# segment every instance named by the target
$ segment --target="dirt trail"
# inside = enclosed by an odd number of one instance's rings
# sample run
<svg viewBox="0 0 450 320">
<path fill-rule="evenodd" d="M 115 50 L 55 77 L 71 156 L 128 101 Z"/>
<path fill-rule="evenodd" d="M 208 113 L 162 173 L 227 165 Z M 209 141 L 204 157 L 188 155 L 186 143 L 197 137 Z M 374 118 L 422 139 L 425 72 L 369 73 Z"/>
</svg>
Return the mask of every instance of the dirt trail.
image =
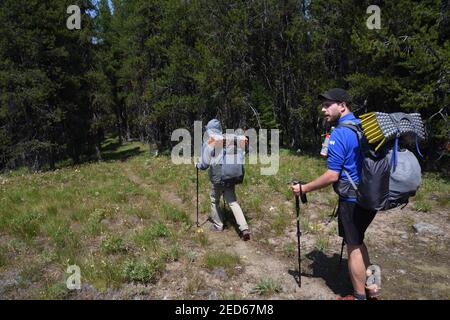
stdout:
<svg viewBox="0 0 450 320">
<path fill-rule="evenodd" d="M 230 235 L 235 238 L 234 251 L 242 257 L 245 264 L 245 276 L 253 280 L 250 286 L 257 282 L 264 277 L 270 277 L 279 282 L 282 288 L 282 292 L 274 296 L 284 299 L 334 299 L 334 295 L 329 288 L 324 285 L 320 279 L 316 278 L 312 278 L 302 277 L 302 288 L 299 287 L 293 274 L 293 267 L 297 261 L 297 257 L 292 259 L 293 263 L 280 259 L 271 252 L 264 249 L 259 249 L 257 245 L 258 239 L 255 239 L 249 242 L 243 242 L 234 235 Z M 252 287 L 247 289 L 249 294 L 255 291 Z M 219 242 L 222 235 L 218 234 L 215 240 Z"/>
<path fill-rule="evenodd" d="M 165 274 L 159 283 L 152 289 L 152 293 L 156 298 L 209 299 L 232 296 L 247 299 L 335 299 L 336 295 L 349 294 L 352 289 L 346 266 L 347 258 L 345 250 L 341 267 L 339 268 L 339 256 L 341 240 L 334 231 L 325 236 L 328 238 L 327 250 L 317 250 L 316 245 L 320 235 L 314 232 L 304 232 L 302 236 L 302 288 L 298 287 L 293 274 L 297 267 L 296 231 L 293 223 L 279 236 L 267 231 L 267 220 L 255 220 L 251 223 L 252 239 L 248 242 L 243 242 L 236 231 L 230 227 L 220 234 L 208 231 L 209 223 L 202 226 L 208 238 L 208 246 L 202 247 L 194 241 L 196 229 L 194 224 L 191 230 L 190 240 L 182 242 L 181 247 L 196 253 L 200 259 L 206 252 L 216 251 L 225 251 L 239 255 L 241 262 L 239 271 L 232 277 L 224 277 L 219 270 L 206 270 L 198 262 L 190 265 L 185 259 L 167 265 Z M 383 289 L 383 299 L 448 299 L 448 289 L 450 285 L 448 269 L 450 238 L 450 212 L 445 206 L 426 213 L 413 210 L 414 202 L 403 210 L 397 209 L 378 214 L 366 233 L 366 241 L 372 262 L 382 267 Z M 162 199 L 184 208 L 195 222 L 195 198 L 183 201 L 173 189 L 169 189 L 165 186 L 159 186 Z M 255 289 L 257 284 L 264 278 L 271 278 L 280 284 L 283 291 L 262 297 Z M 443 231 L 444 235 L 418 234 L 413 232 L 412 225 L 419 222 L 429 223 L 440 227 Z M 313 219 L 314 214 L 326 208 L 316 203 L 311 203 L 305 208 L 304 215 L 309 219 Z M 126 168 L 125 172 L 134 183 L 143 188 L 156 188 L 145 183 L 133 172 L 132 168 Z M 201 277 L 203 282 L 202 289 L 186 292 L 186 288 L 192 285 L 193 277 Z M 295 251 L 288 258 L 284 251 L 287 243 L 295 244 Z M 314 219 L 314 223 L 318 223 L 328 230 L 335 222 L 328 227 L 324 226 L 323 219 Z M 204 221 L 208 213 L 200 212 L 200 220 Z M 280 204 L 286 201 L 278 198 Z"/>
<path fill-rule="evenodd" d="M 129 179 L 135 184 L 144 189 L 148 190 L 152 187 L 146 183 L 126 165 L 122 165 L 124 172 Z"/>
<path fill-rule="evenodd" d="M 209 221 L 202 228 L 208 237 L 207 251 L 220 251 L 224 250 L 239 255 L 243 270 L 230 279 L 219 279 L 213 274 L 204 271 L 200 273 L 205 279 L 206 283 L 221 287 L 235 288 L 234 293 L 243 298 L 254 299 L 264 298 L 277 299 L 335 299 L 336 294 L 326 285 L 324 279 L 302 276 L 302 288 L 298 286 L 293 274 L 297 268 L 297 256 L 288 259 L 278 256 L 268 248 L 253 233 L 251 241 L 246 242 L 242 241 L 236 231 L 231 228 L 219 233 L 209 231 Z M 158 298 L 178 298 L 182 296 L 178 291 L 190 280 L 186 275 L 186 268 L 178 261 L 167 268 L 166 274 L 157 286 Z M 263 298 L 255 289 L 256 283 L 265 278 L 273 278 L 282 288 L 281 292 Z M 178 195 L 172 191 L 160 190 L 162 198 L 178 206 L 187 206 Z M 124 166 L 124 171 L 130 180 L 143 189 L 151 189 L 154 188 L 143 181 L 128 167 Z M 195 199 L 193 199 L 186 211 L 190 214 L 192 221 L 196 221 L 195 210 Z M 183 280 L 174 282 L 169 279 L 181 279 Z M 205 213 L 201 213 L 201 219 L 205 219 Z M 211 299 L 211 290 L 202 290 L 208 292 Z"/>
</svg>

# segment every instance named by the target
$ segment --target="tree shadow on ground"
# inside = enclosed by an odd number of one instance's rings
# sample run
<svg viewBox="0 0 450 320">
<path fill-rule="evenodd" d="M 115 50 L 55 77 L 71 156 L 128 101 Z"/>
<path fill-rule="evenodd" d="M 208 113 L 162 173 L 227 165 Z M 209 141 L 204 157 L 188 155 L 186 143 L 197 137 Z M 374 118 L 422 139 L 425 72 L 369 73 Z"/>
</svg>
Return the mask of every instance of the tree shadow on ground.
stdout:
<svg viewBox="0 0 450 320">
<path fill-rule="evenodd" d="M 127 160 L 128 158 L 136 156 L 141 154 L 145 152 L 139 147 L 135 147 L 133 148 L 120 151 L 116 150 L 111 147 L 111 149 L 105 152 L 105 149 L 102 149 L 102 159 L 105 161 L 115 161 L 119 160 L 123 162 Z"/>
<path fill-rule="evenodd" d="M 337 295 L 345 295 L 350 294 L 354 291 L 349 276 L 347 266 L 347 259 L 343 258 L 341 264 L 339 263 L 340 255 L 336 253 L 332 256 L 328 256 L 319 250 L 316 249 L 305 255 L 311 262 L 308 267 L 308 272 L 302 272 L 302 277 L 320 278 L 324 279 L 328 287 Z"/>
<path fill-rule="evenodd" d="M 304 256 L 309 260 L 302 260 L 302 277 L 313 278 L 320 278 L 324 279 L 327 286 L 332 290 L 334 294 L 344 296 L 353 293 L 353 288 L 349 277 L 347 265 L 347 260 L 344 256 L 340 264 L 340 254 L 336 253 L 332 256 L 328 256 L 322 251 L 315 249 Z M 229 206 L 224 203 L 221 206 L 220 214 L 224 223 L 224 228 L 235 228 L 236 233 L 240 235 L 240 231 L 236 222 L 233 214 Z M 289 270 L 288 273 L 293 276 L 298 284 L 298 270 Z M 306 268 L 304 267 L 307 262 L 310 262 Z"/>
<path fill-rule="evenodd" d="M 101 147 L 102 152 L 112 152 L 116 151 L 119 147 L 123 145 L 124 144 L 120 144 L 118 141 L 114 141 L 113 139 L 108 139 L 108 142 Z"/>
</svg>

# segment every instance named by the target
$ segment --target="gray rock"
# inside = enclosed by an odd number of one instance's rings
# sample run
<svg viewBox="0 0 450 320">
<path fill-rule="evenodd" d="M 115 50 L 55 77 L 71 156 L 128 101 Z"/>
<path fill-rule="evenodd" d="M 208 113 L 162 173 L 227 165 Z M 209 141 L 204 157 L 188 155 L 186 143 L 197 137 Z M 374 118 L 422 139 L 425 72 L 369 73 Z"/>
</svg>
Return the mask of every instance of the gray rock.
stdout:
<svg viewBox="0 0 450 320">
<path fill-rule="evenodd" d="M 417 223 L 412 226 L 415 232 L 421 234 L 428 233 L 438 235 L 444 235 L 445 233 L 442 229 L 434 225 L 428 223 L 420 222 L 421 223 Z"/>
<path fill-rule="evenodd" d="M 18 285 L 20 283 L 15 279 L 0 279 L 0 293 L 1 293 L 5 292 L 8 288 L 13 287 Z"/>
<path fill-rule="evenodd" d="M 208 296 L 208 300 L 218 300 L 218 295 L 216 291 L 211 291 Z"/>
<path fill-rule="evenodd" d="M 229 280 L 228 279 L 228 275 L 226 273 L 225 269 L 222 267 L 218 267 L 213 270 L 212 273 L 215 277 L 223 281 Z"/>
<path fill-rule="evenodd" d="M 284 204 L 290 207 L 294 206 L 293 205 L 293 202 L 291 201 L 285 201 Z"/>
<path fill-rule="evenodd" d="M 134 215 L 131 215 L 128 219 L 130 223 L 134 224 L 138 224 L 142 221 L 141 220 L 138 216 Z"/>
<path fill-rule="evenodd" d="M 434 200 L 439 200 L 439 196 L 435 193 L 431 193 L 430 196 L 431 199 Z"/>
</svg>

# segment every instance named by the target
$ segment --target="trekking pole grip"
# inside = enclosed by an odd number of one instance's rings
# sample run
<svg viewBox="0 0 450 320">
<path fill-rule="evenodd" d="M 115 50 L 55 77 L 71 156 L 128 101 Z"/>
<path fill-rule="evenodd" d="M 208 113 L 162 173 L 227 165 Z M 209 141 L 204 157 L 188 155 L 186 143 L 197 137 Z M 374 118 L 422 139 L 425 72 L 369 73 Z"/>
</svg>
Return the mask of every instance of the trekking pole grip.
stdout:
<svg viewBox="0 0 450 320">
<path fill-rule="evenodd" d="M 300 184 L 300 198 L 302 202 L 303 203 L 307 203 L 307 199 L 306 194 L 302 192 L 301 185 L 302 185 L 306 184 L 302 181 L 297 179 L 293 179 L 292 182 L 293 185 Z M 297 196 L 296 196 L 297 198 L 299 197 Z"/>
</svg>

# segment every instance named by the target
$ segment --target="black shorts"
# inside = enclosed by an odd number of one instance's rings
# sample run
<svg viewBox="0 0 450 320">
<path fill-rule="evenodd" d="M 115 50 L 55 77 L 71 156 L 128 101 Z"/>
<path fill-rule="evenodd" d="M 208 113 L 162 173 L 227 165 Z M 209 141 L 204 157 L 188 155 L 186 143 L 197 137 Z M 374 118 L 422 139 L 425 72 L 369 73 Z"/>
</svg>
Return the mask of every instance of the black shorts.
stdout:
<svg viewBox="0 0 450 320">
<path fill-rule="evenodd" d="M 377 212 L 377 211 L 368 210 L 361 207 L 356 203 L 352 202 L 348 202 L 340 201 L 337 214 L 338 214 L 338 218 L 339 236 L 343 237 L 346 244 L 349 245 L 360 245 L 363 243 L 365 231 L 373 220 Z"/>
</svg>

